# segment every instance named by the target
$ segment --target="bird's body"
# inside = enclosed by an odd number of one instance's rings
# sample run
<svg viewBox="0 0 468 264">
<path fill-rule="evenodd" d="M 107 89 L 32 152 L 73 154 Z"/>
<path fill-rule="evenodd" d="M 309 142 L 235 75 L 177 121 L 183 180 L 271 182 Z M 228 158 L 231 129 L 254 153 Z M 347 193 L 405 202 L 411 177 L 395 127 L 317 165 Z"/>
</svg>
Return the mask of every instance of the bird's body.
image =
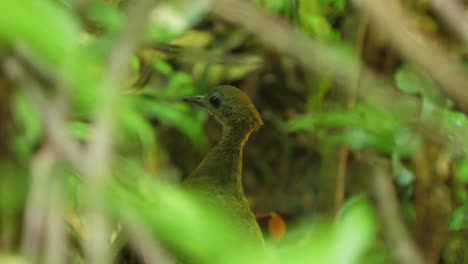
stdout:
<svg viewBox="0 0 468 264">
<path fill-rule="evenodd" d="M 244 234 L 254 241 L 254 243 L 263 246 L 263 238 L 259 227 L 245 197 L 241 182 L 242 172 L 242 155 L 244 145 L 251 133 L 263 124 L 260 116 L 248 97 L 240 90 L 231 86 L 221 86 L 211 90 L 206 96 L 186 97 L 186 101 L 200 105 L 213 115 L 223 126 L 223 136 L 216 146 L 210 151 L 204 159 L 188 178 L 184 181 L 183 185 L 202 194 L 208 203 L 225 210 L 229 215 L 236 227 Z"/>
</svg>

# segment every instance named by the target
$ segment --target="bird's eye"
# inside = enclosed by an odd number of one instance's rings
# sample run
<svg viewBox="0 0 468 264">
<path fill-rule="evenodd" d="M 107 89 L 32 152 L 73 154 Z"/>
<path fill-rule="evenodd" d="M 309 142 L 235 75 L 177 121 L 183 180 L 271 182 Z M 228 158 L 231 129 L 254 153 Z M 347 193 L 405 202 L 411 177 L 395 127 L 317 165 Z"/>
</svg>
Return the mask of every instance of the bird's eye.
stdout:
<svg viewBox="0 0 468 264">
<path fill-rule="evenodd" d="M 220 105 L 220 101 L 218 97 L 214 96 L 212 96 L 209 100 L 210 103 L 213 107 L 218 108 Z"/>
</svg>

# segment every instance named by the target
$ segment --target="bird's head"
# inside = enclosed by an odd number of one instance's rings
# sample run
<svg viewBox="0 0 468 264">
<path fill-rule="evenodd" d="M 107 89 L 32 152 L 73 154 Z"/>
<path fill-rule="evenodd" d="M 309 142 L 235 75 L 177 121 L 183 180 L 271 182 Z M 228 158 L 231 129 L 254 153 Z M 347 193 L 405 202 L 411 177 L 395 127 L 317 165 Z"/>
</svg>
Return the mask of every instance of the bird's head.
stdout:
<svg viewBox="0 0 468 264">
<path fill-rule="evenodd" d="M 210 90 L 206 95 L 200 96 L 192 96 L 184 98 L 184 101 L 196 104 L 207 110 L 211 114 L 225 127 L 232 128 L 238 127 L 247 129 L 250 131 L 256 130 L 264 124 L 260 116 L 260 115 L 251 101 L 246 94 L 237 88 L 229 85 L 221 85 L 223 86 L 218 86 Z"/>
</svg>

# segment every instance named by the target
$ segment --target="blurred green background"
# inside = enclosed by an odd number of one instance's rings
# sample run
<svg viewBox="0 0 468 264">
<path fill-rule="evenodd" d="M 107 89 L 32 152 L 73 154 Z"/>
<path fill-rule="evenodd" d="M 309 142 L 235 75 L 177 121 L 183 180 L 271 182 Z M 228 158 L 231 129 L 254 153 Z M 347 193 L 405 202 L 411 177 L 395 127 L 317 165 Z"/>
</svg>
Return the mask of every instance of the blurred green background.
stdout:
<svg viewBox="0 0 468 264">
<path fill-rule="evenodd" d="M 176 263 L 176 259 L 189 259 L 194 263 L 468 263 L 467 219 L 468 191 L 467 128 L 465 83 L 455 83 L 466 76 L 467 46 L 459 29 L 466 27 L 464 2 L 437 3 L 430 0 L 388 1 L 389 8 L 382 14 L 372 1 L 322 0 L 170 0 L 162 1 L 140 0 L 1 0 L 0 9 L 0 263 Z M 224 214 L 201 206 L 197 197 L 186 193 L 178 187 L 221 137 L 222 127 L 202 109 L 180 102 L 183 96 L 202 94 L 218 84 L 231 84 L 248 93 L 266 124 L 251 136 L 244 150 L 243 187 L 266 239 L 266 252 L 255 252 L 245 239 L 232 231 Z M 449 67 L 436 58 L 447 58 Z"/>
</svg>

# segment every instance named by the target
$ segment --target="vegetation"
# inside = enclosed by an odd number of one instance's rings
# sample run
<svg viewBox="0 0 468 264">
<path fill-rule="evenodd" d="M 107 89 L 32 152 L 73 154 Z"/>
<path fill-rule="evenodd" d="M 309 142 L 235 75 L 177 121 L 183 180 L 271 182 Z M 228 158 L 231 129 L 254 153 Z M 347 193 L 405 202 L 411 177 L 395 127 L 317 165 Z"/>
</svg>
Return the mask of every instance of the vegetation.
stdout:
<svg viewBox="0 0 468 264">
<path fill-rule="evenodd" d="M 467 24 L 466 7 L 463 1 L 413 0 L 409 1 L 341 0 L 180 0 L 164 1 L 142 0 L 1 0 L 0 5 L 0 231 L 0 263 L 174 263 L 178 260 L 197 263 L 468 263 L 467 217 L 468 199 L 468 118 Z M 189 175 L 221 136 L 221 126 L 200 108 L 182 102 L 182 97 L 205 93 L 219 84 L 230 84 L 240 88 L 252 99 L 266 124 L 247 143 L 244 154 L 243 183 L 246 195 L 266 238 L 265 251 L 256 250 L 248 239 L 235 232 L 228 215 L 203 205 L 202 198 L 183 189 L 177 184 Z"/>
</svg>

